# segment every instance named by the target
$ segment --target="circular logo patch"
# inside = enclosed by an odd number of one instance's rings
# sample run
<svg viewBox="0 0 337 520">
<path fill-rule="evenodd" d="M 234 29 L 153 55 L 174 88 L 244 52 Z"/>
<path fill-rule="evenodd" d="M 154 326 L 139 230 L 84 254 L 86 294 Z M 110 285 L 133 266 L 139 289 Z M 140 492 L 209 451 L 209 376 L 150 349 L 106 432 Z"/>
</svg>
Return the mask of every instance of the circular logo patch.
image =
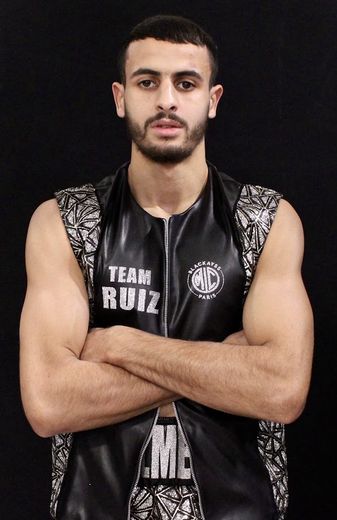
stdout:
<svg viewBox="0 0 337 520">
<path fill-rule="evenodd" d="M 200 299 L 213 299 L 221 290 L 224 284 L 224 277 L 222 269 L 217 263 L 210 261 L 202 261 L 195 264 L 188 272 L 187 283 L 190 291 Z"/>
</svg>

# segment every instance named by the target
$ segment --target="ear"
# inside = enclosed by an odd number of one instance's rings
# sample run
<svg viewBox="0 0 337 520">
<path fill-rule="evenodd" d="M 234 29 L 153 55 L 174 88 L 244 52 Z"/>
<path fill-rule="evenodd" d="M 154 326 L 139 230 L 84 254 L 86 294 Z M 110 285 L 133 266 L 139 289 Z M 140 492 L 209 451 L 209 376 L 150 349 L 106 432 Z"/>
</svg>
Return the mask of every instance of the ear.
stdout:
<svg viewBox="0 0 337 520">
<path fill-rule="evenodd" d="M 218 84 L 218 85 L 213 86 L 210 91 L 210 97 L 209 106 L 208 117 L 211 119 L 216 117 L 216 113 L 218 104 L 221 97 L 223 93 L 223 89 L 222 85 Z"/>
<path fill-rule="evenodd" d="M 116 82 L 115 81 L 112 85 L 112 91 L 116 107 L 116 110 L 117 114 L 120 118 L 124 118 L 125 116 L 124 92 L 124 85 L 120 83 Z"/>
</svg>

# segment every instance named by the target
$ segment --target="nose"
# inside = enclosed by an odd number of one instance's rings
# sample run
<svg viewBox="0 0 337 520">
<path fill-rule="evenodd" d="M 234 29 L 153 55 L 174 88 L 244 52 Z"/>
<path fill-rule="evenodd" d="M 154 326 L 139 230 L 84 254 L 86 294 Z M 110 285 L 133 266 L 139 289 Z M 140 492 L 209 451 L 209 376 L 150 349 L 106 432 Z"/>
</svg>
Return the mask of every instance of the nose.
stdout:
<svg viewBox="0 0 337 520">
<path fill-rule="evenodd" d="M 162 81 L 158 90 L 157 107 L 158 111 L 177 111 L 177 106 L 176 91 L 174 85 L 168 80 L 166 81 Z"/>
</svg>

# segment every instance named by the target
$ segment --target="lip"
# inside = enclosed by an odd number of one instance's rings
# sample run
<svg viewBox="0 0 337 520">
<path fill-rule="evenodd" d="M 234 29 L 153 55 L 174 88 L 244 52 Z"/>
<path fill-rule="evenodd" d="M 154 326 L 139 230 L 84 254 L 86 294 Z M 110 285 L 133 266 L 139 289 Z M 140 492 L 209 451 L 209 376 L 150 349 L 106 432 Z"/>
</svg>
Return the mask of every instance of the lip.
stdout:
<svg viewBox="0 0 337 520">
<path fill-rule="evenodd" d="M 182 128 L 182 125 L 178 122 L 173 120 L 167 119 L 161 119 L 159 120 L 154 122 L 150 125 L 152 129 L 153 128 L 163 128 L 167 129 L 168 128 Z"/>
<path fill-rule="evenodd" d="M 157 136 L 164 137 L 173 137 L 180 133 L 183 127 L 180 123 L 173 120 L 163 119 L 156 121 L 150 125 L 151 128 Z"/>
<path fill-rule="evenodd" d="M 182 127 L 169 127 L 155 126 L 151 128 L 154 133 L 155 134 L 160 137 L 174 137 L 180 133 L 182 129 Z"/>
</svg>

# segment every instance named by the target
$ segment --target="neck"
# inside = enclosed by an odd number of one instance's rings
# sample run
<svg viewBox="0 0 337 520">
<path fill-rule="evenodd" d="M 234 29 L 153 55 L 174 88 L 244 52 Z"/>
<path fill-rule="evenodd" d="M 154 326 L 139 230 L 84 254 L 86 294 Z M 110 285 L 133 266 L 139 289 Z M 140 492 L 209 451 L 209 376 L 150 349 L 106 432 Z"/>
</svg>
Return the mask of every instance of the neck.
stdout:
<svg viewBox="0 0 337 520">
<path fill-rule="evenodd" d="M 205 157 L 205 150 L 204 141 L 197 146 L 192 155 L 182 162 L 178 164 L 161 164 L 153 162 L 147 158 L 132 145 L 131 161 L 129 166 L 128 175 L 128 179 L 131 191 L 134 197 L 142 208 L 153 216 L 167 218 L 172 215 L 181 213 L 188 209 L 199 197 L 207 181 L 208 169 Z"/>
</svg>

